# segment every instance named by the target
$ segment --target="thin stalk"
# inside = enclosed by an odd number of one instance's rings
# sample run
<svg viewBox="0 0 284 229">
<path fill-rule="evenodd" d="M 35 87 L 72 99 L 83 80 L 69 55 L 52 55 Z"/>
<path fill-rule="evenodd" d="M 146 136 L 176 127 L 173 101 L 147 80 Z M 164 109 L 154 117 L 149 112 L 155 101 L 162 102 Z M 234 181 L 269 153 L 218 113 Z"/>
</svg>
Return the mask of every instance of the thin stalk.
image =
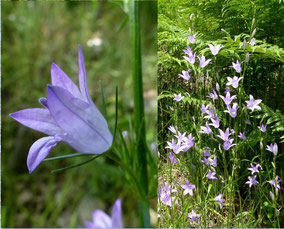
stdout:
<svg viewBox="0 0 284 229">
<path fill-rule="evenodd" d="M 140 26 L 140 1 L 129 1 L 129 8 L 130 30 L 131 34 L 132 56 L 132 71 L 133 79 L 134 101 L 134 123 L 136 135 L 136 150 L 137 159 L 139 163 L 137 163 L 138 177 L 141 184 L 142 192 L 146 197 L 148 194 L 148 184 L 147 161 L 147 149 L 145 137 L 145 124 L 144 109 L 143 86 L 142 72 L 141 49 Z M 149 203 L 148 202 L 139 202 L 139 207 L 141 215 L 140 220 L 140 227 L 150 227 Z"/>
</svg>

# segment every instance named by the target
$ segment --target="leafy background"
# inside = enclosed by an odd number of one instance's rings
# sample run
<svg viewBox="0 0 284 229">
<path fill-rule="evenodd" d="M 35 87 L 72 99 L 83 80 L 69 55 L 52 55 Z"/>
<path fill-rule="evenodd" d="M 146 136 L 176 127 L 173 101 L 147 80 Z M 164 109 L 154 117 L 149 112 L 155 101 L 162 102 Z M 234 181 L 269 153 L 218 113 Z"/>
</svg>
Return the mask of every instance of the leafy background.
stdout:
<svg viewBox="0 0 284 229">
<path fill-rule="evenodd" d="M 84 159 L 78 158 L 49 162 L 43 162 L 30 176 L 27 171 L 26 162 L 27 154 L 32 143 L 44 135 L 21 125 L 7 115 L 18 110 L 41 106 L 36 99 L 46 96 L 46 85 L 50 83 L 50 68 L 53 61 L 59 66 L 78 84 L 77 47 L 81 43 L 84 54 L 90 94 L 100 110 L 102 110 L 99 85 L 99 80 L 102 80 L 109 118 L 108 122 L 111 129 L 114 125 L 115 99 L 115 86 L 119 87 L 119 129 L 129 131 L 129 120 L 133 111 L 131 69 L 130 34 L 126 16 L 127 9 L 122 1 L 58 2 L 29 2 L 2 2 L 2 152 L 2 198 L 1 219 L 2 227 L 76 227 L 86 220 L 91 220 L 92 210 L 101 209 L 109 213 L 116 198 L 121 197 L 122 201 L 125 227 L 138 226 L 138 214 L 132 209 L 137 209 L 135 195 L 131 195 L 131 190 L 124 177 L 124 172 L 112 160 L 101 158 L 81 167 L 56 174 L 51 174 L 51 170 L 63 167 L 83 161 Z M 149 145 L 156 140 L 156 34 L 156 3 L 152 1 L 144 1 L 142 5 L 141 19 L 142 25 L 142 43 L 145 107 L 146 111 L 147 139 Z M 76 152 L 64 143 L 60 143 L 51 151 L 50 156 L 74 153 Z M 154 209 L 157 204 L 153 203 Z"/>
<path fill-rule="evenodd" d="M 243 185 L 247 177 L 247 162 L 258 156 L 263 149 L 260 143 L 265 147 L 268 142 L 277 142 L 279 147 L 277 161 L 275 165 L 277 174 L 283 179 L 284 169 L 283 145 L 284 139 L 284 93 L 284 70 L 283 66 L 284 60 L 283 40 L 284 30 L 283 25 L 284 1 L 274 0 L 269 1 L 261 0 L 164 0 L 158 2 L 158 150 L 160 154 L 158 169 L 159 173 L 159 188 L 163 187 L 166 181 L 174 185 L 184 183 L 186 179 L 196 179 L 196 183 L 202 182 L 201 176 L 193 176 L 190 159 L 196 155 L 193 148 L 191 152 L 175 155 L 180 161 L 174 166 L 168 158 L 170 150 L 165 150 L 166 142 L 171 140 L 172 135 L 168 129 L 170 125 L 177 126 L 181 132 L 193 133 L 196 138 L 197 132 L 204 121 L 200 113 L 200 104 L 206 104 L 208 92 L 212 92 L 211 83 L 205 84 L 205 70 L 198 80 L 193 74 L 188 83 L 177 76 L 183 71 L 193 67 L 183 59 L 183 50 L 189 45 L 199 55 L 205 55 L 206 59 L 213 58 L 207 45 L 211 43 L 224 45 L 217 57 L 218 77 L 214 75 L 216 71 L 210 67 L 214 64 L 206 66 L 209 72 L 209 81 L 217 77 L 223 86 L 227 81 L 226 76 L 236 74 L 229 66 L 237 60 L 245 60 L 246 51 L 250 52 L 249 68 L 245 71 L 244 84 L 245 93 L 238 95 L 241 99 L 246 99 L 250 93 L 257 99 L 262 99 L 262 110 L 252 118 L 252 126 L 253 130 L 245 143 L 236 146 L 237 155 L 241 158 L 240 169 L 241 173 L 238 179 L 232 181 L 236 190 L 241 190 L 243 197 L 247 197 L 247 185 Z M 270 204 L 262 199 L 256 192 L 252 205 L 258 206 L 261 210 L 257 210 L 249 204 L 241 211 L 237 210 L 238 217 L 232 216 L 232 225 L 220 224 L 214 224 L 216 218 L 212 216 L 209 226 L 222 227 L 268 227 L 273 225 L 273 213 Z M 160 204 L 161 215 L 160 226 L 165 227 L 181 227 L 183 222 L 189 221 L 186 212 L 176 203 L 173 208 Z M 256 45 L 250 46 L 244 52 L 243 45 L 243 39 L 250 40 L 250 35 L 256 26 Z M 265 163 L 271 171 L 265 171 L 265 175 L 271 173 L 272 155 L 266 153 Z M 173 101 L 174 93 L 181 93 L 186 97 L 180 102 Z M 198 198 L 185 201 L 185 206 L 199 205 Z M 262 123 L 267 124 L 267 132 L 263 135 L 257 128 Z M 189 44 L 187 36 L 197 33 L 195 44 Z M 279 194 L 279 208 L 283 205 L 284 197 L 282 188 Z M 283 226 L 284 217 L 283 208 L 280 212 L 280 225 Z M 222 123 L 226 123 L 225 115 L 217 113 Z M 209 140 L 205 138 L 197 142 L 204 145 L 209 144 Z M 239 219 L 247 219 L 246 224 L 242 223 L 238 224 Z M 198 190 L 193 198 L 202 194 L 202 191 Z M 206 215 L 206 207 L 199 209 Z M 268 193 L 268 189 L 264 185 L 262 190 Z M 250 212 L 249 216 L 243 217 L 246 213 Z M 229 155 L 227 159 L 234 160 Z M 201 227 L 207 224 L 197 224 Z M 200 163 L 200 158 L 195 159 Z M 221 217 L 229 215 L 225 213 Z M 170 212 L 170 217 L 166 214 Z"/>
</svg>

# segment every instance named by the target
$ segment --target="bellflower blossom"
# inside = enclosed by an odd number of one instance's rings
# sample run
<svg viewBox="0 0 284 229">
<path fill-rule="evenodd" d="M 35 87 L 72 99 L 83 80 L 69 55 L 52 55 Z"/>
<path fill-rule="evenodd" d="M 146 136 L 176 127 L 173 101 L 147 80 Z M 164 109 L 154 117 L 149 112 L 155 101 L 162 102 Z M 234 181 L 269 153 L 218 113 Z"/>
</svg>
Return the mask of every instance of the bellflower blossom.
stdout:
<svg viewBox="0 0 284 229">
<path fill-rule="evenodd" d="M 104 212 L 100 210 L 95 210 L 93 213 L 93 222 L 87 221 L 84 222 L 86 228 L 123 228 L 122 216 L 121 209 L 121 200 L 119 199 L 117 199 L 113 207 L 112 213 L 111 217 Z"/>
<path fill-rule="evenodd" d="M 246 140 L 245 132 L 241 133 L 240 131 L 240 134 L 238 136 L 240 139 L 245 140 Z"/>
<path fill-rule="evenodd" d="M 250 57 L 250 53 L 248 51 L 246 54 L 246 62 L 249 62 Z"/>
<path fill-rule="evenodd" d="M 79 45 L 78 52 L 79 74 L 79 80 L 80 90 L 73 82 L 56 64 L 52 64 L 51 71 L 51 77 L 52 85 L 47 85 L 47 99 L 42 97 L 39 101 L 46 108 L 34 108 L 18 111 L 9 115 L 15 120 L 28 127 L 49 135 L 48 137 L 44 137 L 36 141 L 30 148 L 27 160 L 27 166 L 31 174 L 37 167 L 47 156 L 49 152 L 58 142 L 63 141 L 79 152 L 89 154 L 101 154 L 108 150 L 112 144 L 113 137 L 109 130 L 107 122 L 93 102 L 88 91 L 86 72 L 82 50 Z"/>
<path fill-rule="evenodd" d="M 277 189 L 275 190 L 281 189 L 280 185 L 278 184 L 282 182 L 281 181 L 283 180 L 279 179 L 278 175 L 276 175 L 275 180 L 267 181 Z"/>
<path fill-rule="evenodd" d="M 194 136 L 193 138 L 191 132 L 186 139 L 184 141 L 184 145 L 182 146 L 186 147 L 184 149 L 185 152 L 189 150 L 194 144 Z"/>
<path fill-rule="evenodd" d="M 161 201 L 166 205 L 171 207 L 173 202 L 175 201 L 175 197 L 171 197 L 171 194 L 175 192 L 177 192 L 177 190 L 175 189 L 171 189 L 170 185 L 169 187 L 166 181 L 165 183 L 165 186 L 161 188 L 160 189 L 159 196 Z"/>
<path fill-rule="evenodd" d="M 271 152 L 275 155 L 279 154 L 278 153 L 278 147 L 277 143 L 272 144 L 271 142 L 271 144 L 266 146 L 266 150 L 270 151 Z"/>
<path fill-rule="evenodd" d="M 194 64 L 195 63 L 196 55 L 196 51 L 194 54 L 188 55 L 188 58 L 187 56 L 183 56 L 183 58 L 191 64 Z"/>
<path fill-rule="evenodd" d="M 198 217 L 199 218 L 200 218 L 200 214 L 196 214 L 196 213 L 193 209 L 191 213 L 188 213 L 188 216 L 191 223 L 199 223 Z"/>
<path fill-rule="evenodd" d="M 218 135 L 216 136 L 220 138 L 224 141 L 229 141 L 229 137 L 231 134 L 229 129 L 228 127 L 225 131 L 225 132 L 220 129 L 219 130 L 220 135 Z"/>
<path fill-rule="evenodd" d="M 205 151 L 203 151 L 203 155 L 207 157 L 210 157 L 211 155 L 209 151 L 209 147 L 205 147 Z"/>
<path fill-rule="evenodd" d="M 224 201 L 225 203 L 225 199 L 223 199 L 223 194 L 221 193 L 217 196 L 216 196 L 214 200 L 219 203 L 220 203 L 220 208 L 224 207 L 223 206 Z"/>
<path fill-rule="evenodd" d="M 211 61 L 213 59 L 210 59 L 206 60 L 204 56 L 200 57 L 198 55 L 198 58 L 200 62 L 200 67 L 203 68 L 207 66 Z"/>
<path fill-rule="evenodd" d="M 236 145 L 237 144 L 232 144 L 234 140 L 235 139 L 229 139 L 229 140 L 224 142 L 223 147 L 225 151 L 229 150 L 231 147 Z"/>
<path fill-rule="evenodd" d="M 183 49 L 183 52 L 189 56 L 193 55 L 192 54 L 192 51 L 189 45 L 188 44 L 187 49 Z"/>
<path fill-rule="evenodd" d="M 175 157 L 172 153 L 171 151 L 169 154 L 169 158 L 172 163 L 175 164 L 177 163 L 177 161 Z"/>
<path fill-rule="evenodd" d="M 196 189 L 195 185 L 191 184 L 190 184 L 188 180 L 186 180 L 186 184 L 185 185 L 181 185 L 181 186 L 184 190 L 183 194 L 184 196 L 188 194 L 192 196 L 193 196 L 193 189 Z"/>
<path fill-rule="evenodd" d="M 168 146 L 164 147 L 166 148 L 170 148 L 168 149 L 174 150 L 172 151 L 176 154 L 178 154 L 184 150 L 184 148 L 185 148 L 187 147 L 179 144 L 181 143 L 176 143 L 175 139 L 173 137 L 172 142 L 167 142 Z"/>
<path fill-rule="evenodd" d="M 187 81 L 192 77 L 189 76 L 189 72 L 184 70 L 182 70 L 182 74 L 178 74 L 179 77 L 182 78 Z"/>
<path fill-rule="evenodd" d="M 253 184 L 254 185 L 255 185 L 259 183 L 256 179 L 257 175 L 255 175 L 252 179 L 251 176 L 248 176 L 249 181 L 248 181 L 244 184 L 249 184 L 249 188 L 251 188 Z"/>
<path fill-rule="evenodd" d="M 206 107 L 203 103 L 201 106 L 201 110 L 202 114 L 208 113 L 207 112 L 209 108 L 209 103 Z"/>
<path fill-rule="evenodd" d="M 186 133 L 181 134 L 178 130 L 178 134 L 174 136 L 177 138 L 178 142 L 178 144 L 179 144 L 185 141 L 187 138 L 185 137 Z"/>
<path fill-rule="evenodd" d="M 249 43 L 251 46 L 254 46 L 256 43 L 255 37 L 254 39 L 253 37 Z"/>
<path fill-rule="evenodd" d="M 262 168 L 260 164 L 258 164 L 255 166 L 251 163 L 250 162 L 251 168 L 248 168 L 248 171 L 249 169 L 252 173 L 252 175 L 255 173 L 259 173 L 258 167 L 259 169 L 259 167 Z"/>
<path fill-rule="evenodd" d="M 234 66 L 232 66 L 238 74 L 239 73 L 241 72 L 241 64 L 237 59 L 236 63 L 232 62 L 232 65 Z"/>
<path fill-rule="evenodd" d="M 174 134 L 178 133 L 177 132 L 176 128 L 175 127 L 171 125 L 171 127 L 170 125 L 168 129 Z"/>
<path fill-rule="evenodd" d="M 195 34 L 191 36 L 188 36 L 188 38 L 189 42 L 193 44 L 194 42 L 195 44 L 195 40 L 196 34 Z"/>
<path fill-rule="evenodd" d="M 181 93 L 177 94 L 174 94 L 174 99 L 172 99 L 178 102 L 180 101 L 185 97 L 181 95 Z"/>
<path fill-rule="evenodd" d="M 235 76 L 233 78 L 231 77 L 227 77 L 228 83 L 226 83 L 227 86 L 231 85 L 233 88 L 237 88 L 239 84 L 239 82 L 242 78 L 243 80 L 243 77 L 239 77 Z"/>
<path fill-rule="evenodd" d="M 211 121 L 212 123 L 208 124 L 216 128 L 219 128 L 220 125 L 220 121 L 217 115 L 216 114 L 216 119 L 211 119 Z"/>
<path fill-rule="evenodd" d="M 206 126 L 204 127 L 205 126 L 201 126 L 201 132 L 200 130 L 201 133 L 210 134 L 212 133 L 212 131 L 208 124 L 208 122 L 206 122 Z"/>
<path fill-rule="evenodd" d="M 260 99 L 255 100 L 253 96 L 251 94 L 250 96 L 250 100 L 245 101 L 247 104 L 247 108 L 253 111 L 256 109 L 259 110 L 261 110 L 261 107 L 258 105 L 263 101 Z"/>
<path fill-rule="evenodd" d="M 219 178 L 215 177 L 216 173 L 213 171 L 212 173 L 211 169 L 209 169 L 208 174 L 205 176 L 209 179 L 213 179 L 216 180 Z"/>
<path fill-rule="evenodd" d="M 209 96 L 208 97 L 213 99 L 216 100 L 218 99 L 218 96 L 214 88 L 213 89 L 213 93 L 209 93 Z"/>
<path fill-rule="evenodd" d="M 226 105 L 228 105 L 238 96 L 235 95 L 231 96 L 229 91 L 228 93 L 227 91 L 226 96 L 227 97 L 225 97 L 221 95 L 219 95 L 222 99 Z"/>
<path fill-rule="evenodd" d="M 262 126 L 258 126 L 259 130 L 263 131 L 261 132 L 266 132 L 266 128 L 267 126 L 263 124 L 260 125 Z"/>
<path fill-rule="evenodd" d="M 215 57 L 219 52 L 220 50 L 223 46 L 220 44 L 219 44 L 215 46 L 211 44 L 209 44 L 209 47 L 211 52 Z"/>
<path fill-rule="evenodd" d="M 229 113 L 232 118 L 235 118 L 237 115 L 237 111 L 240 107 L 237 103 L 233 103 L 233 104 L 232 108 L 230 105 L 227 105 L 227 110 L 226 110 L 223 112 Z"/>
<path fill-rule="evenodd" d="M 217 165 L 217 156 L 215 155 L 213 159 L 209 157 L 208 160 L 209 164 L 214 167 L 218 166 Z"/>
</svg>

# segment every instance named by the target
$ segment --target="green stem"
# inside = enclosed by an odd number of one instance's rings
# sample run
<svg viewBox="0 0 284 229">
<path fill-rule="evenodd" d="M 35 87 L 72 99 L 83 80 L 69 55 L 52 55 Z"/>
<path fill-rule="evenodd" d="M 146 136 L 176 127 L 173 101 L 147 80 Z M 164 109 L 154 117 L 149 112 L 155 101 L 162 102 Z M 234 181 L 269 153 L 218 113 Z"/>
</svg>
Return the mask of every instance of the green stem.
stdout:
<svg viewBox="0 0 284 229">
<path fill-rule="evenodd" d="M 148 185 L 147 162 L 147 149 L 145 135 L 145 124 L 144 109 L 143 86 L 142 71 L 141 50 L 140 27 L 140 2 L 132 0 L 133 1 L 129 1 L 129 12 L 130 26 L 132 49 L 132 72 L 133 78 L 134 100 L 134 123 L 136 134 L 136 148 L 137 162 L 138 160 L 137 166 L 139 182 L 141 183 L 142 192 L 146 197 L 148 194 Z M 150 203 L 140 202 L 139 206 L 141 213 L 140 227 L 150 227 L 149 204 Z"/>
</svg>

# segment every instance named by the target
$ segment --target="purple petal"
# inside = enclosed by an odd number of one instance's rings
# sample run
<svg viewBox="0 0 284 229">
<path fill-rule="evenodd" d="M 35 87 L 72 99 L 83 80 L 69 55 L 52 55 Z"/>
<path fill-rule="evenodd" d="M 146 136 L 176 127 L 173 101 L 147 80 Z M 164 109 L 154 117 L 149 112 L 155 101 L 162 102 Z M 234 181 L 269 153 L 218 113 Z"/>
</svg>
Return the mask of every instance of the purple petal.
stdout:
<svg viewBox="0 0 284 229">
<path fill-rule="evenodd" d="M 32 109 L 27 109 L 18 111 L 10 114 L 11 117 L 23 125 L 24 125 L 35 130 L 42 132 L 48 135 L 53 135 L 61 133 L 63 133 L 63 130 L 59 127 L 58 126 L 53 118 L 50 113 L 49 110 L 41 108 L 30 108 Z"/>
<path fill-rule="evenodd" d="M 78 88 L 74 83 L 67 75 L 64 71 L 63 71 L 54 63 L 53 62 L 51 69 L 51 75 L 52 85 L 61 87 L 69 91 L 73 96 L 78 98 L 83 99 L 83 98 Z"/>
<path fill-rule="evenodd" d="M 88 103 L 92 103 L 92 100 L 89 94 L 88 89 L 86 76 L 86 72 L 84 60 L 82 49 L 80 45 L 78 47 L 78 55 L 79 73 L 79 83 L 81 92 L 84 99 L 84 100 L 90 102 Z"/>
<path fill-rule="evenodd" d="M 102 115 L 94 110 L 92 105 L 88 104 L 81 100 L 74 97 L 66 90 L 60 87 L 48 85 L 48 91 L 47 96 L 49 103 L 49 109 L 51 114 L 58 124 L 67 134 L 66 136 L 63 136 L 63 140 L 79 152 L 93 154 L 100 154 L 108 150 L 112 143 L 112 136 L 108 128 L 106 120 L 101 120 L 99 116 Z"/>
<path fill-rule="evenodd" d="M 36 141 L 30 148 L 27 160 L 27 164 L 29 171 L 29 173 L 32 173 L 36 168 L 47 156 L 50 150 L 54 147 L 55 147 L 58 142 L 62 140 L 61 139 L 57 137 L 53 137 L 48 136 L 50 137 L 44 137 Z"/>
<path fill-rule="evenodd" d="M 111 228 L 112 224 L 111 223 L 111 218 L 104 212 L 100 210 L 95 210 L 93 213 L 93 228 Z"/>
<path fill-rule="evenodd" d="M 121 199 L 117 199 L 113 207 L 112 214 L 112 228 L 123 228 L 122 216 L 121 209 Z"/>
</svg>

